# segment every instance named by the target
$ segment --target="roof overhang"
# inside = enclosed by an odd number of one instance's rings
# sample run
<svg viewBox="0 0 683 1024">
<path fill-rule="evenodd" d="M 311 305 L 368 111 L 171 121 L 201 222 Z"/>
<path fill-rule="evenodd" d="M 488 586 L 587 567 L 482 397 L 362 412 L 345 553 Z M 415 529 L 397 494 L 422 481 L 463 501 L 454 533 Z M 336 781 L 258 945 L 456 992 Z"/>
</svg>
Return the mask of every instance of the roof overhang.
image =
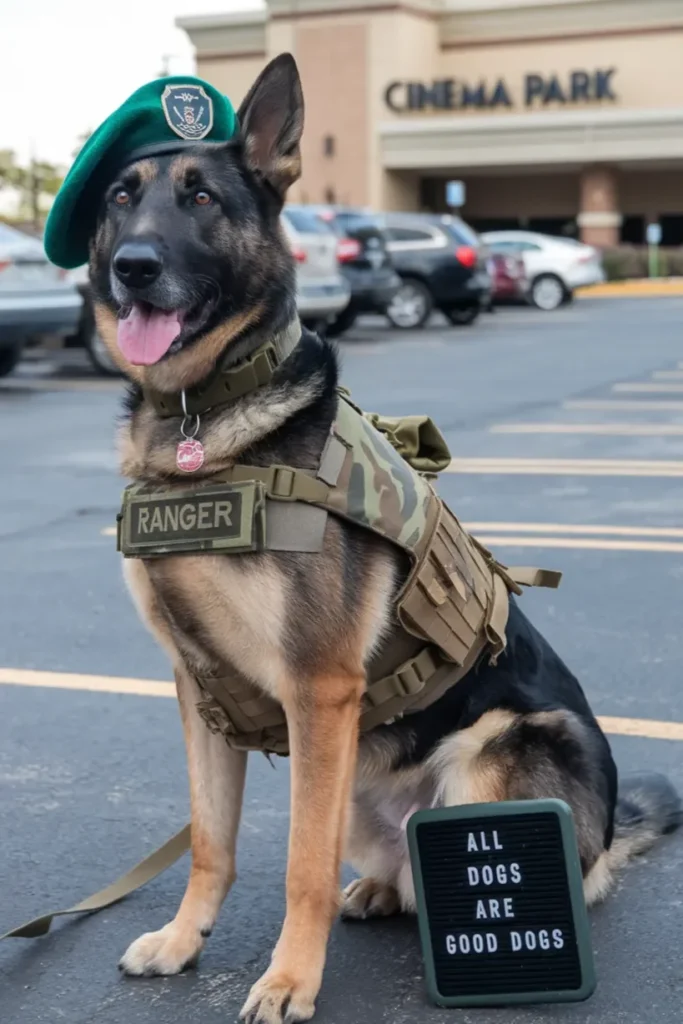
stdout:
<svg viewBox="0 0 683 1024">
<path fill-rule="evenodd" d="M 639 164 L 683 160 L 683 108 L 592 111 L 472 116 L 414 117 L 382 123 L 378 126 L 382 166 L 389 170 L 485 169 L 525 167 L 554 167 L 583 165 L 592 163 Z"/>
</svg>

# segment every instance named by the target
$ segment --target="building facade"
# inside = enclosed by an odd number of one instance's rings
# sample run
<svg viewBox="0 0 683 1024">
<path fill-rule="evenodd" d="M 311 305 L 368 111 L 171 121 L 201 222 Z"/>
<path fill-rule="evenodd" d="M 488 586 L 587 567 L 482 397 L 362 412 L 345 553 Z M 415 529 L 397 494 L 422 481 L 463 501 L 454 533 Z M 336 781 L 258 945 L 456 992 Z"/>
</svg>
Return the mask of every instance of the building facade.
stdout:
<svg viewBox="0 0 683 1024">
<path fill-rule="evenodd" d="M 388 210 L 446 210 L 446 182 L 457 179 L 465 183 L 464 217 L 478 229 L 521 226 L 548 232 L 574 234 L 596 245 L 643 241 L 647 223 L 660 222 L 664 244 L 683 245 L 683 0 L 361 0 L 269 0 L 264 10 L 178 20 L 196 48 L 197 73 L 225 91 L 237 105 L 266 61 L 284 50 L 294 54 L 302 76 L 306 106 L 302 177 L 291 197 L 302 202 L 338 202 Z"/>
</svg>

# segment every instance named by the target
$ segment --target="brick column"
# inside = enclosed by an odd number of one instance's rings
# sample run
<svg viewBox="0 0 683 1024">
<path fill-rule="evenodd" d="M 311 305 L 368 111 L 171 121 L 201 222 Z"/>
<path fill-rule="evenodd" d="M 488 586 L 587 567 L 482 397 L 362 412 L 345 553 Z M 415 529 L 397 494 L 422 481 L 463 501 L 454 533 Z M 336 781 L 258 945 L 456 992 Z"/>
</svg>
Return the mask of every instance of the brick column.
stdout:
<svg viewBox="0 0 683 1024">
<path fill-rule="evenodd" d="M 619 244 L 619 229 L 623 220 L 619 211 L 618 192 L 618 180 L 616 171 L 609 167 L 595 166 L 582 169 L 580 183 L 580 211 L 577 217 L 581 241 L 597 247 L 613 246 Z"/>
</svg>

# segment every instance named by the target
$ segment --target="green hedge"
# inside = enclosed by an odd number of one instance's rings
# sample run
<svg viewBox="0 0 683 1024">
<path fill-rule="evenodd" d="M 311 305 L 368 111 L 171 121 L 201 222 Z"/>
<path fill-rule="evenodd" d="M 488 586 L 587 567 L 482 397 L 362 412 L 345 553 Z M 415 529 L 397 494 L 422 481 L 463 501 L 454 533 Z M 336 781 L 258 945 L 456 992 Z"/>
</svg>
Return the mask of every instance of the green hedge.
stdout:
<svg viewBox="0 0 683 1024">
<path fill-rule="evenodd" d="M 623 245 L 618 247 L 602 250 L 602 260 L 607 280 L 619 280 L 649 277 L 648 248 L 645 246 L 634 246 Z M 658 276 L 663 277 L 683 276 L 683 247 L 675 248 L 663 248 L 659 247 L 659 257 Z"/>
</svg>

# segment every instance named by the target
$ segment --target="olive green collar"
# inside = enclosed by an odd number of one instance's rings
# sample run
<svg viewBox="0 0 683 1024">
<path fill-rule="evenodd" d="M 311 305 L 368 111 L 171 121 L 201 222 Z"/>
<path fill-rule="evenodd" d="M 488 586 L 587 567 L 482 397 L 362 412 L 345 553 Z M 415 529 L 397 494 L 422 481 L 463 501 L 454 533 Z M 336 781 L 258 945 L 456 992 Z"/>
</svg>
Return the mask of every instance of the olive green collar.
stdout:
<svg viewBox="0 0 683 1024">
<path fill-rule="evenodd" d="M 278 367 L 290 353 L 301 337 L 301 326 L 296 317 L 284 330 L 268 340 L 244 359 L 238 362 L 222 366 L 205 381 L 180 393 L 164 393 L 151 388 L 143 388 L 144 399 L 152 405 L 157 415 L 163 418 L 189 416 L 196 416 L 230 403 L 269 383 Z"/>
<path fill-rule="evenodd" d="M 239 364 L 219 369 L 208 381 L 187 390 L 183 393 L 165 393 L 149 388 L 143 388 L 144 398 L 153 406 L 157 415 L 164 418 L 168 417 L 193 416 L 205 413 L 211 409 L 228 404 L 270 382 L 275 371 L 280 362 L 275 344 L 269 341 Z"/>
</svg>

